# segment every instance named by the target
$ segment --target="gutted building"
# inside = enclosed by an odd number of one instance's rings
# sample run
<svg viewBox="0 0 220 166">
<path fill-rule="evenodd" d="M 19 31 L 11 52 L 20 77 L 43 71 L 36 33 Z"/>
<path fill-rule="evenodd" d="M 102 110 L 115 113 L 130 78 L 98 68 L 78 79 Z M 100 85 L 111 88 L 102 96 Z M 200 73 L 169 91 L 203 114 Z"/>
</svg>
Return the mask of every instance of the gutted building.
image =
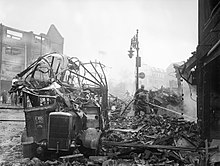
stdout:
<svg viewBox="0 0 220 166">
<path fill-rule="evenodd" d="M 9 90 L 11 86 L 11 81 L 14 76 L 25 68 L 32 63 L 35 59 L 41 55 L 46 53 L 53 52 L 63 53 L 63 49 L 64 39 L 54 25 L 51 25 L 47 33 L 48 34 L 34 34 L 32 31 L 28 32 L 9 27 L 2 24 L 0 24 L 0 92 L 4 90 Z"/>
</svg>

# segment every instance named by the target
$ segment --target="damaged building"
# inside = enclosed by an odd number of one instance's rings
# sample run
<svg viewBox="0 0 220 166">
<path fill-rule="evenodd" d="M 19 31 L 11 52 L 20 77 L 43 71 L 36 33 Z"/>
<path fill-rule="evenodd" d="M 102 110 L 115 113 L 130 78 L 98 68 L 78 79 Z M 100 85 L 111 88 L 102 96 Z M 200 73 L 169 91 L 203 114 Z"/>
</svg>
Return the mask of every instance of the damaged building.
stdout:
<svg viewBox="0 0 220 166">
<path fill-rule="evenodd" d="M 0 24 L 0 81 L 0 92 L 4 90 L 8 91 L 11 86 L 11 80 L 15 75 L 23 70 L 33 62 L 39 56 L 49 52 L 54 52 L 63 53 L 63 49 L 64 39 L 54 25 L 51 25 L 47 33 L 47 34 L 42 33 L 40 34 L 36 34 L 31 31 L 27 32 L 27 31 L 17 29 Z"/>
</svg>

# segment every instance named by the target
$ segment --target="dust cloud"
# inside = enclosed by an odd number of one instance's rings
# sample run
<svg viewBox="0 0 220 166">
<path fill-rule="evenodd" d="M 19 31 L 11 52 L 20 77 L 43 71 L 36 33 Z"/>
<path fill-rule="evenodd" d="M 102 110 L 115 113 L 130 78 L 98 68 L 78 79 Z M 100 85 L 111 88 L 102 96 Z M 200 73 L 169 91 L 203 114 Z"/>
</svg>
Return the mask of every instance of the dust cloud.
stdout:
<svg viewBox="0 0 220 166">
<path fill-rule="evenodd" d="M 185 113 L 190 116 L 194 118 L 198 117 L 197 116 L 197 104 L 196 100 L 197 98 L 196 91 L 196 87 L 193 86 L 188 84 L 184 81 L 183 84 L 183 104 L 184 108 L 183 108 Z"/>
</svg>

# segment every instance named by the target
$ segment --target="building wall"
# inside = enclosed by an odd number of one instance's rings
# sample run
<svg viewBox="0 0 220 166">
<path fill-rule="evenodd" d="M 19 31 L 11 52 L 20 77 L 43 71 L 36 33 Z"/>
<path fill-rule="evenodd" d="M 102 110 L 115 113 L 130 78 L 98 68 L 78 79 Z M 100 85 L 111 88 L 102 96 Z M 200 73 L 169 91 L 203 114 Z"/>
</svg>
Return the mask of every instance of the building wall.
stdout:
<svg viewBox="0 0 220 166">
<path fill-rule="evenodd" d="M 219 106 L 215 106 L 215 102 L 214 101 L 220 98 L 219 83 L 220 78 L 219 74 L 218 67 L 220 63 L 220 48 L 219 43 L 220 37 L 220 33 L 219 29 L 220 25 L 220 5 L 219 1 L 215 0 L 200 0 L 199 3 L 198 14 L 198 18 L 199 22 L 198 27 L 199 32 L 198 39 L 198 44 L 196 52 L 197 64 L 196 63 L 197 96 L 197 106 L 198 124 L 201 129 L 201 135 L 204 140 L 208 139 L 209 142 L 212 139 L 220 139 L 220 110 Z"/>
<path fill-rule="evenodd" d="M 41 55 L 47 53 L 57 51 L 55 52 L 63 53 L 63 46 L 64 40 L 57 30 L 52 24 L 47 34 L 49 35 L 42 34 L 38 35 L 32 32 L 28 32 L 9 27 L 1 24 L 0 29 L 0 86 L 0 92 L 4 90 L 9 90 L 11 86 L 11 81 L 14 76 L 23 70 L 28 66 Z"/>
</svg>

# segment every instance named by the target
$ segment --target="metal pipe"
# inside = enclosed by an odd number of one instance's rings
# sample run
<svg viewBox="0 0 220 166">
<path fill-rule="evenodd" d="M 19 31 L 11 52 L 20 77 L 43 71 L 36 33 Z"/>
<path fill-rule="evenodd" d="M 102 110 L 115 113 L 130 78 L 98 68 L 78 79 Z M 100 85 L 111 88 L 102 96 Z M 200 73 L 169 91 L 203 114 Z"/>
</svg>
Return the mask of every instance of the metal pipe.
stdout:
<svg viewBox="0 0 220 166">
<path fill-rule="evenodd" d="M 218 146 L 211 146 L 207 148 L 199 147 L 182 147 L 178 146 L 164 145 L 151 145 L 136 143 L 127 143 L 119 142 L 107 141 L 103 141 L 102 144 L 107 146 L 130 147 L 137 148 L 141 148 L 158 149 L 172 150 L 179 151 L 196 151 L 196 152 L 200 151 L 204 152 L 206 149 L 211 150 L 216 150 L 216 151 L 218 150 Z"/>
<path fill-rule="evenodd" d="M 99 73 L 96 68 L 90 60 L 90 63 L 97 74 L 103 86 L 105 85 Z"/>
<path fill-rule="evenodd" d="M 176 114 L 184 117 L 192 120 L 195 121 L 198 119 L 196 118 L 194 118 L 190 116 L 184 114 L 170 109 L 163 107 L 157 105 L 146 101 L 147 104 L 148 102 L 148 104 L 156 107 L 162 109 Z"/>
<path fill-rule="evenodd" d="M 21 120 L 13 119 L 0 119 L 0 122 L 25 122 L 25 120 Z"/>
</svg>

